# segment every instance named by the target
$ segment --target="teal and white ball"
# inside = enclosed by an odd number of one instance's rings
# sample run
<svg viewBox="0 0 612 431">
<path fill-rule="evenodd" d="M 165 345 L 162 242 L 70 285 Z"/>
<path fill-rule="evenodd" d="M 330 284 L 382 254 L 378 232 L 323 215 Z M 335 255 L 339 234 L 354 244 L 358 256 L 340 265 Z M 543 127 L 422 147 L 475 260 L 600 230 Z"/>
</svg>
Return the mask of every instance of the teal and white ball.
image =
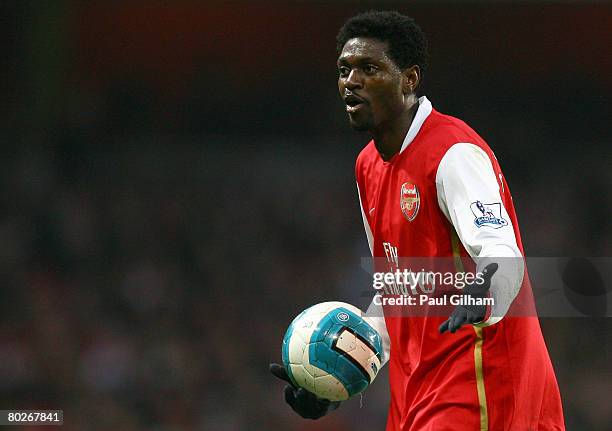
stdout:
<svg viewBox="0 0 612 431">
<path fill-rule="evenodd" d="M 345 400 L 365 390 L 375 378 L 381 366 L 382 342 L 380 335 L 364 318 L 360 309 L 349 304 L 341 302 L 325 302 L 313 306 L 305 310 L 296 317 L 289 327 L 284 338 L 282 348 L 282 358 L 288 374 L 294 385 L 301 387 L 313 393 L 319 397 L 333 401 Z"/>
</svg>

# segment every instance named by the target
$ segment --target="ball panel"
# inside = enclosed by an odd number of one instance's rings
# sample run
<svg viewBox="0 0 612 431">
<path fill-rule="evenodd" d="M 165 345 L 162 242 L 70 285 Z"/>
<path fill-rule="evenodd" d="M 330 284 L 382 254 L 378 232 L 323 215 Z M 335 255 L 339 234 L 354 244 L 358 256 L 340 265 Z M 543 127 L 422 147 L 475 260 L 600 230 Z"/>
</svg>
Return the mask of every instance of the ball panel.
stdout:
<svg viewBox="0 0 612 431">
<path fill-rule="evenodd" d="M 314 393 L 315 388 L 314 385 L 314 378 L 303 365 L 296 365 L 294 364 L 289 366 L 294 380 L 297 386 L 301 387 L 309 391 Z"/>
<path fill-rule="evenodd" d="M 346 330 L 342 330 L 337 337 L 336 346 L 344 352 L 349 353 L 353 351 L 353 350 L 357 348 L 357 344 L 355 335 L 351 332 Z"/>
<path fill-rule="evenodd" d="M 345 386 L 351 397 L 357 393 L 351 389 L 351 384 L 358 382 L 365 382 L 365 386 L 363 386 L 361 390 L 365 389 L 369 383 L 369 374 L 361 367 L 356 365 L 353 360 L 346 356 L 339 356 L 335 368 L 331 374 L 340 380 Z"/>
<path fill-rule="evenodd" d="M 327 373 L 325 376 L 315 377 L 314 382 L 316 394 L 321 398 L 327 399 L 331 401 L 342 401 L 347 400 L 350 396 L 343 383 L 338 380 L 337 378 Z"/>
<path fill-rule="evenodd" d="M 294 326 L 292 321 L 284 337 L 282 344 L 282 360 L 289 378 L 295 386 L 296 382 L 293 376 L 292 367 L 290 366 L 289 355 L 289 346 L 293 339 L 293 343 L 301 341 L 301 337 L 297 336 L 294 336 L 293 332 Z"/>
<path fill-rule="evenodd" d="M 317 377 L 321 377 L 329 374 L 328 372 L 314 365 L 312 361 L 309 356 L 310 348 L 309 344 L 304 350 L 303 355 L 301 361 L 302 366 L 309 372 L 309 374 L 316 378 Z"/>
<path fill-rule="evenodd" d="M 304 352 L 306 349 L 307 344 L 302 338 L 299 331 L 294 331 L 293 336 L 289 338 L 287 358 L 288 362 L 292 364 L 301 364 Z"/>
</svg>

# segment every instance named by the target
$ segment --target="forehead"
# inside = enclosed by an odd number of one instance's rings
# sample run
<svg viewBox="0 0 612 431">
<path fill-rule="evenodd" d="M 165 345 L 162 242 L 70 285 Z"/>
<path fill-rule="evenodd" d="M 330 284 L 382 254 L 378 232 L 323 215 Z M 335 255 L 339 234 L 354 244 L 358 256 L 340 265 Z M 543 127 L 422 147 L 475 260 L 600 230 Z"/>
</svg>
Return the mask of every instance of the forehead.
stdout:
<svg viewBox="0 0 612 431">
<path fill-rule="evenodd" d="M 347 40 L 337 61 L 342 61 L 351 62 L 361 60 L 365 58 L 385 62 L 391 62 L 391 59 L 387 56 L 388 43 L 374 38 L 357 37 Z"/>
</svg>

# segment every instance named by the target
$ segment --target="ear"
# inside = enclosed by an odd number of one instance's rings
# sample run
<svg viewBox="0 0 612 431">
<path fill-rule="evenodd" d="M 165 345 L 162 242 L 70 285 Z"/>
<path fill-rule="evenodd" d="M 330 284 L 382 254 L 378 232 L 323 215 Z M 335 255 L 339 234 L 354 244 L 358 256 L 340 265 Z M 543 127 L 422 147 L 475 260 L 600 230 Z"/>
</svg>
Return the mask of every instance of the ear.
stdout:
<svg viewBox="0 0 612 431">
<path fill-rule="evenodd" d="M 421 75 L 420 69 L 418 65 L 414 65 L 402 71 L 403 81 L 403 91 L 405 95 L 411 94 L 415 92 L 418 87 L 420 83 Z"/>
</svg>

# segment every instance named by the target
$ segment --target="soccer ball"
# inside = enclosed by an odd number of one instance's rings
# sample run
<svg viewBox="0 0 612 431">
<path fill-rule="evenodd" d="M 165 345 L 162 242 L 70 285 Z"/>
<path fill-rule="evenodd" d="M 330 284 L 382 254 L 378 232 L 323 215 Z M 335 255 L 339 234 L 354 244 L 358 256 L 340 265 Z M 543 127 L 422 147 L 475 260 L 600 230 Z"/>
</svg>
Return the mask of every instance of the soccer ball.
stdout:
<svg viewBox="0 0 612 431">
<path fill-rule="evenodd" d="M 374 380 L 381 366 L 382 342 L 380 335 L 364 318 L 360 309 L 347 303 L 339 302 L 325 302 L 313 306 L 305 310 L 296 317 L 290 325 L 283 340 L 282 351 L 282 359 L 288 374 L 294 385 L 304 388 L 321 398 L 336 401 L 345 400 L 362 391 Z"/>
</svg>

